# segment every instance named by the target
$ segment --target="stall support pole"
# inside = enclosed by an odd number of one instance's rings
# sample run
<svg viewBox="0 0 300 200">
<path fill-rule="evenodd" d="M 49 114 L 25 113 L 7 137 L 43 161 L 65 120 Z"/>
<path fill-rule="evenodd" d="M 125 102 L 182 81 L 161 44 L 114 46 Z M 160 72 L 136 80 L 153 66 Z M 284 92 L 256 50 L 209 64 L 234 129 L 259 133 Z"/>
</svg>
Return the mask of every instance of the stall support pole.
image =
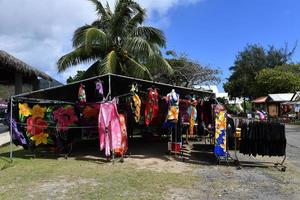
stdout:
<svg viewBox="0 0 300 200">
<path fill-rule="evenodd" d="M 111 84 L 111 74 L 108 75 L 109 87 L 109 92 L 108 96 L 109 94 L 108 99 L 111 100 L 112 98 L 111 99 L 112 94 L 111 91 L 112 93 Z M 115 162 L 115 152 L 113 148 L 112 153 L 112 159 L 114 165 Z"/>
<path fill-rule="evenodd" d="M 109 79 L 109 97 L 108 97 L 110 101 L 111 99 L 111 76 L 110 73 L 108 77 Z"/>
<path fill-rule="evenodd" d="M 13 157 L 13 152 L 12 137 L 12 123 L 13 113 L 12 115 L 13 111 L 12 109 L 13 105 L 13 97 L 11 97 L 10 100 L 10 160 L 11 164 L 13 160 L 12 161 Z"/>
</svg>

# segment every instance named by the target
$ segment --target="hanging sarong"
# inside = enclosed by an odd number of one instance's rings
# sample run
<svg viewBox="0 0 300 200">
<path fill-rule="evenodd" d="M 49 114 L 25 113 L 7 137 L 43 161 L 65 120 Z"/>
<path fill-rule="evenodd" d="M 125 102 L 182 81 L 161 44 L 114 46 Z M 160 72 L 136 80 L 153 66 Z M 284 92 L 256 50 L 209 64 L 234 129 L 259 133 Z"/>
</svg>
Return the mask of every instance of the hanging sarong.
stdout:
<svg viewBox="0 0 300 200">
<path fill-rule="evenodd" d="M 103 81 L 99 80 L 95 83 L 96 85 L 96 90 L 100 96 L 103 96 L 104 94 L 102 82 Z"/>
<path fill-rule="evenodd" d="M 78 94 L 78 99 L 80 103 L 85 103 L 86 101 L 86 95 L 84 87 L 86 87 L 82 84 L 80 84 Z"/>
<path fill-rule="evenodd" d="M 158 112 L 158 94 L 157 89 L 154 89 L 150 88 L 149 90 L 148 97 L 148 102 L 146 102 L 145 109 L 145 122 L 148 127 L 149 125 L 156 116 L 157 118 Z"/>
<path fill-rule="evenodd" d="M 122 137 L 121 140 L 121 146 L 120 148 L 116 148 L 115 150 L 115 154 L 119 156 L 122 156 L 127 152 L 128 148 L 127 134 L 126 123 L 126 119 L 124 114 L 120 114 L 119 117 L 120 118 L 121 132 Z"/>
<path fill-rule="evenodd" d="M 137 94 L 133 94 L 131 98 L 131 108 L 133 115 L 134 113 L 134 118 L 137 124 L 140 120 L 141 105 L 141 101 L 138 95 Z"/>
<path fill-rule="evenodd" d="M 98 122 L 99 137 L 100 143 L 100 150 L 106 149 L 105 150 L 105 154 L 106 156 L 110 156 L 110 152 L 116 149 L 121 148 L 121 139 L 122 141 L 121 127 L 119 115 L 117 109 L 116 102 L 115 98 L 111 101 L 100 104 L 100 108 Z"/>
<path fill-rule="evenodd" d="M 169 104 L 167 119 L 167 120 L 172 121 L 178 121 L 179 109 L 179 95 L 177 93 L 173 92 L 172 92 L 167 95 L 167 101 Z"/>
<path fill-rule="evenodd" d="M 194 135 L 194 127 L 197 120 L 197 111 L 196 107 L 197 105 L 197 101 L 195 100 L 193 101 L 192 101 L 190 106 L 188 110 L 189 116 L 189 125 L 190 123 L 189 129 L 189 133 L 190 135 Z"/>
<path fill-rule="evenodd" d="M 218 109 L 215 109 L 215 147 L 214 151 L 217 156 L 225 156 L 227 155 L 226 138 L 226 116 L 225 111 L 221 110 L 217 108 Z"/>
</svg>

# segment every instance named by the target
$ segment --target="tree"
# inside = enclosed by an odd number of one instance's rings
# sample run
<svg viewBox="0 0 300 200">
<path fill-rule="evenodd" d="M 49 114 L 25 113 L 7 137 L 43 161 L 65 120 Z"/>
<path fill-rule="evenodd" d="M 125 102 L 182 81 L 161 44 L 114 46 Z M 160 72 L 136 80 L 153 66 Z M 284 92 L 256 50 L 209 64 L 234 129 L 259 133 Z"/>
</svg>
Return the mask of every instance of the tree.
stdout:
<svg viewBox="0 0 300 200">
<path fill-rule="evenodd" d="M 293 64 L 287 64 L 280 66 L 275 67 L 279 70 L 283 71 L 287 71 L 292 73 L 299 77 L 300 77 L 300 63 L 296 64 L 292 63 Z"/>
<path fill-rule="evenodd" d="M 261 70 L 275 67 L 284 65 L 288 63 L 290 59 L 294 52 L 295 48 L 293 48 L 290 52 L 287 47 L 277 49 L 273 46 L 271 46 L 267 49 L 259 45 L 249 45 L 241 52 L 239 52 L 237 56 L 233 66 L 229 69 L 232 71 L 232 75 L 229 77 L 228 82 L 224 84 L 224 88 L 226 92 L 228 92 L 230 96 L 235 97 L 248 97 L 250 98 L 257 97 L 256 89 L 255 78 Z"/>
<path fill-rule="evenodd" d="M 277 93 L 286 93 L 290 92 L 293 93 L 296 91 L 300 90 L 300 76 L 298 76 L 293 73 L 288 71 L 284 71 L 279 68 L 276 68 L 272 69 L 264 69 L 259 72 L 255 79 L 256 81 L 256 85 L 255 87 L 257 91 L 256 92 L 258 95 L 263 96 L 268 94 Z"/>
<path fill-rule="evenodd" d="M 162 70 L 168 73 L 172 73 L 172 68 L 161 55 L 160 48 L 165 47 L 166 41 L 164 34 L 158 29 L 148 26 L 142 26 L 146 16 L 146 12 L 139 4 L 132 0 L 118 0 L 113 11 L 107 2 L 105 8 L 99 0 L 88 0 L 95 5 L 98 19 L 91 24 L 82 26 L 75 31 L 73 38 L 73 51 L 61 57 L 57 63 L 59 72 L 63 71 L 74 65 L 85 63 L 94 62 L 88 69 L 84 75 L 84 78 L 107 73 L 114 73 L 138 77 L 145 78 L 152 78 L 150 70 L 158 67 Z"/>
<path fill-rule="evenodd" d="M 172 84 L 181 85 L 186 87 L 190 87 L 194 85 L 204 84 L 211 83 L 218 83 L 220 82 L 220 78 L 218 76 L 220 72 L 219 70 L 212 69 L 207 66 L 202 65 L 197 62 L 192 60 L 187 57 L 187 55 L 183 54 L 179 56 L 173 51 L 167 51 L 166 54 L 172 56 L 172 58 L 168 59 L 167 60 L 169 64 L 170 64 L 174 71 L 174 73 L 172 74 L 167 74 L 159 72 L 153 72 L 155 78 L 160 81 Z"/>
<path fill-rule="evenodd" d="M 77 74 L 72 77 L 71 75 L 67 80 L 67 82 L 68 84 L 74 82 L 79 81 L 83 79 L 84 79 L 84 74 L 85 76 L 86 71 L 82 70 L 77 71 Z"/>
</svg>

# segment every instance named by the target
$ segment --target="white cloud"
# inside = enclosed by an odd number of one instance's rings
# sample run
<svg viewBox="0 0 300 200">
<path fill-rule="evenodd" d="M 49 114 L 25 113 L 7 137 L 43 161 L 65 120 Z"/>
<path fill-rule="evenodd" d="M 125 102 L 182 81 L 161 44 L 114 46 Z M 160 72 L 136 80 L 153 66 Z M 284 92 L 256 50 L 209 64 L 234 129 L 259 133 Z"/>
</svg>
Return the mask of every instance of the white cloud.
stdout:
<svg viewBox="0 0 300 200">
<path fill-rule="evenodd" d="M 68 76 L 75 74 L 77 70 L 84 69 L 84 66 L 79 66 L 66 71 L 65 73 L 57 74 L 56 63 L 58 58 L 71 50 L 71 41 L 72 35 L 75 29 L 80 26 L 91 22 L 95 17 L 94 8 L 91 3 L 86 0 L 0 0 L 0 49 L 4 50 L 21 59 L 27 63 L 53 76 L 59 80 L 64 82 Z M 169 10 L 173 7 L 180 5 L 185 5 L 198 2 L 199 0 L 137 0 L 141 5 L 147 9 L 151 24 L 161 25 L 165 25 L 169 23 L 167 15 Z M 155 22 L 151 21 L 151 15 L 158 12 L 160 20 Z M 109 0 L 108 2 L 113 5 L 115 1 Z"/>
</svg>

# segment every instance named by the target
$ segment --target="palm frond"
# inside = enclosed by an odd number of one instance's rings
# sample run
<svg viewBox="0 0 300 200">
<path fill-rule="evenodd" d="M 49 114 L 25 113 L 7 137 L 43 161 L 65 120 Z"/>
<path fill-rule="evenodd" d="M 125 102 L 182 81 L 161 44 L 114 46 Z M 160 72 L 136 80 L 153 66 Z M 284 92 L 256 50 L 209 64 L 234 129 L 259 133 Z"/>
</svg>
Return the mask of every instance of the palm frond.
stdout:
<svg viewBox="0 0 300 200">
<path fill-rule="evenodd" d="M 133 28 L 129 26 L 129 24 L 130 20 L 139 13 L 143 14 L 144 10 L 140 7 L 140 5 L 134 1 L 130 0 L 117 0 L 115 8 L 114 13 L 111 19 L 111 31 L 112 35 L 114 38 L 118 37 L 123 38 L 121 37 L 126 37 L 127 34 L 128 36 L 128 28 Z M 144 18 L 144 17 L 140 15 L 135 18 L 137 21 L 137 18 L 140 22 L 145 19 Z"/>
<path fill-rule="evenodd" d="M 109 29 L 109 20 L 107 19 L 100 18 L 102 19 L 99 19 L 95 21 L 91 24 L 92 26 L 102 30 L 107 34 Z"/>
<path fill-rule="evenodd" d="M 97 53 L 97 49 L 96 51 L 88 52 L 83 48 L 78 48 L 73 51 L 63 56 L 59 59 L 57 63 L 57 67 L 59 71 L 60 72 L 64 71 L 68 68 L 72 66 L 77 65 L 82 63 L 86 63 L 90 62 L 99 58 L 99 54 Z"/>
<path fill-rule="evenodd" d="M 147 67 L 141 64 L 132 58 L 131 57 L 127 57 L 127 62 L 126 60 L 128 66 L 127 67 L 127 73 L 130 75 L 132 75 L 139 78 L 144 78 L 151 79 L 152 81 L 152 76 L 150 72 L 147 68 Z"/>
<path fill-rule="evenodd" d="M 143 59 L 151 57 L 154 53 L 152 49 L 150 44 L 144 39 L 140 37 L 135 37 L 131 38 L 128 38 L 125 43 L 124 45 L 124 49 L 125 49 L 130 53 L 128 54 L 134 55 L 134 57 L 138 58 Z"/>
<path fill-rule="evenodd" d="M 75 48 L 82 47 L 84 46 L 88 52 L 91 48 L 92 48 L 96 46 L 100 48 L 104 51 L 108 48 L 108 44 L 109 44 L 108 38 L 105 32 L 98 28 L 87 25 L 86 26 L 79 28 L 75 33 L 73 39 L 73 45 Z"/>
<path fill-rule="evenodd" d="M 122 1 L 117 1 L 114 13 L 111 19 L 111 34 L 113 38 L 117 38 L 125 35 L 126 33 L 126 27 L 128 23 L 128 22 L 131 18 L 133 11 L 129 6 L 129 5 L 126 0 L 125 2 L 124 0 Z"/>
<path fill-rule="evenodd" d="M 73 47 L 76 48 L 82 46 L 84 43 L 84 39 L 83 35 L 86 29 L 93 27 L 94 26 L 88 25 L 84 25 L 84 26 L 77 28 L 74 33 L 73 37 L 72 41 L 73 39 Z"/>
<path fill-rule="evenodd" d="M 83 77 L 81 78 L 85 79 L 100 75 L 101 75 L 100 72 L 101 67 L 101 63 L 99 60 L 97 61 L 90 66 L 83 75 Z"/>
<path fill-rule="evenodd" d="M 113 73 L 117 73 L 118 71 L 118 56 L 116 51 L 112 50 L 111 52 L 107 54 L 107 55 L 103 60 L 101 64 L 101 67 L 99 71 L 100 74 Z"/>
<path fill-rule="evenodd" d="M 160 30 L 156 28 L 147 26 L 141 26 L 136 28 L 132 31 L 132 35 L 136 37 L 141 37 L 145 39 L 151 43 L 155 43 L 161 47 L 165 47 L 166 45 L 166 39 L 164 33 Z"/>
<path fill-rule="evenodd" d="M 105 9 L 100 1 L 96 0 L 87 0 L 93 3 L 95 5 L 97 13 L 99 16 L 104 16 L 104 18 L 107 14 Z"/>
<path fill-rule="evenodd" d="M 108 42 L 109 44 L 108 38 L 105 32 L 100 29 L 99 29 L 95 27 L 91 27 L 83 31 L 82 37 L 84 38 L 84 44 L 87 49 L 94 46 L 101 46 L 101 48 L 105 51 L 108 47 Z"/>
<path fill-rule="evenodd" d="M 136 12 L 131 18 L 128 23 L 127 28 L 129 31 L 134 29 L 139 26 L 145 21 L 146 15 L 146 10 L 141 8 L 136 11 Z"/>
<path fill-rule="evenodd" d="M 174 72 L 173 68 L 171 66 L 162 56 L 157 54 L 152 54 L 154 55 L 150 57 L 148 63 L 146 64 L 149 69 L 151 69 L 151 71 L 155 71 L 156 70 L 167 73 L 168 74 L 173 74 Z"/>
</svg>

